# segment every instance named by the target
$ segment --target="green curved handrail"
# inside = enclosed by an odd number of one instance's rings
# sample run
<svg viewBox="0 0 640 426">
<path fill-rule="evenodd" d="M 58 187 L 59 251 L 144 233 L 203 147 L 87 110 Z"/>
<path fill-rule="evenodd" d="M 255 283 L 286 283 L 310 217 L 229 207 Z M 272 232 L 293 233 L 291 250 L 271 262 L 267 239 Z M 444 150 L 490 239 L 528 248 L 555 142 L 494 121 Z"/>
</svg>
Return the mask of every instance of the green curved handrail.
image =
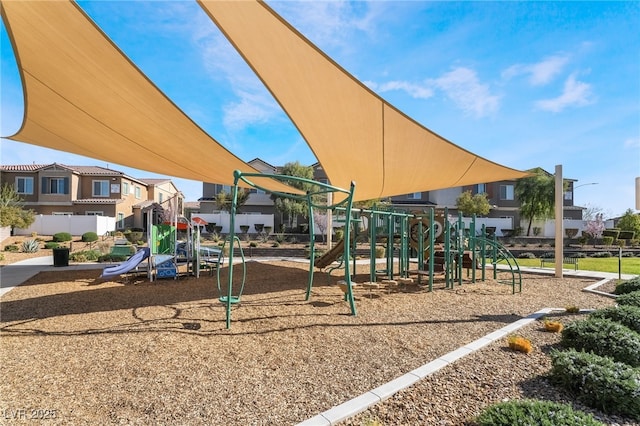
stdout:
<svg viewBox="0 0 640 426">
<path fill-rule="evenodd" d="M 512 287 L 512 293 L 515 294 L 517 284 L 518 292 L 522 292 L 522 277 L 519 265 L 516 259 L 510 251 L 506 249 L 503 245 L 494 240 L 480 236 L 475 239 L 477 243 L 490 247 L 492 251 L 492 262 L 494 274 L 494 279 L 497 278 L 497 263 L 501 260 L 505 260 L 512 275 L 511 283 Z"/>
<path fill-rule="evenodd" d="M 243 270 L 243 274 L 240 289 L 237 295 L 233 295 L 233 283 L 232 279 L 229 279 L 228 284 L 227 294 L 223 295 L 221 286 L 220 273 L 221 268 L 220 265 L 217 269 L 217 283 L 219 294 L 219 301 L 225 304 L 229 313 L 232 305 L 240 303 L 240 301 L 244 288 L 246 280 L 246 274 L 247 270 L 245 257 L 241 245 L 240 239 L 235 235 L 229 249 L 231 253 L 234 249 L 235 242 L 237 241 L 239 250 L 241 257 Z M 224 253 L 224 249 L 228 240 L 229 239 L 225 239 L 221 248 L 221 253 Z M 232 275 L 232 271 L 233 265 L 230 260 L 228 267 L 229 267 L 229 275 Z"/>
<path fill-rule="evenodd" d="M 344 189 L 313 180 L 295 176 L 258 173 L 244 173 L 235 169 L 232 202 L 230 212 L 230 228 L 229 237 L 232 241 L 235 237 L 235 218 L 237 206 L 238 182 L 242 181 L 249 186 L 269 192 L 281 197 L 299 200 L 303 200 L 307 202 L 310 221 L 309 231 L 310 239 L 310 264 L 306 295 L 306 300 L 310 299 L 313 278 L 315 258 L 315 236 L 312 208 L 333 209 L 344 205 L 347 213 L 344 239 L 349 242 L 351 213 L 355 183 L 351 181 L 350 190 Z M 297 194 L 271 191 L 255 182 L 263 179 L 306 184 L 308 188 L 304 194 Z M 228 289 L 226 301 L 226 325 L 229 330 L 231 323 L 231 317 L 233 268 L 230 266 L 228 277 Z M 346 296 L 350 306 L 352 315 L 356 315 L 355 300 L 352 289 L 349 261 L 345 265 L 345 280 L 348 284 L 348 290 Z M 343 198 L 331 205 L 315 203 L 328 193 L 341 193 Z M 233 245 L 229 253 L 229 265 L 233 264 Z M 350 245 L 345 245 L 345 257 L 349 258 Z M 244 262 L 244 256 L 241 249 L 241 254 Z"/>
</svg>

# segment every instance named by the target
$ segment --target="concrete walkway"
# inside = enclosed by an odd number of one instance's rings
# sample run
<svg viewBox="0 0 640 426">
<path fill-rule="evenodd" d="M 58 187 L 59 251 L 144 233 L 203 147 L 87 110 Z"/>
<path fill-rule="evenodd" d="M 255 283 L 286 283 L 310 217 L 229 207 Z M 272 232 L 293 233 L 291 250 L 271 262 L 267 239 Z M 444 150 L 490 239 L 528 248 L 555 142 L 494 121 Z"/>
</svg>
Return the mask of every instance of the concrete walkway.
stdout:
<svg viewBox="0 0 640 426">
<path fill-rule="evenodd" d="M 65 267 L 53 267 L 53 256 L 45 256 L 43 257 L 37 257 L 28 259 L 0 267 L 0 297 L 15 287 L 23 283 L 40 272 L 45 271 L 61 271 L 90 269 L 103 269 L 106 264 L 92 263 L 73 264 Z"/>
</svg>

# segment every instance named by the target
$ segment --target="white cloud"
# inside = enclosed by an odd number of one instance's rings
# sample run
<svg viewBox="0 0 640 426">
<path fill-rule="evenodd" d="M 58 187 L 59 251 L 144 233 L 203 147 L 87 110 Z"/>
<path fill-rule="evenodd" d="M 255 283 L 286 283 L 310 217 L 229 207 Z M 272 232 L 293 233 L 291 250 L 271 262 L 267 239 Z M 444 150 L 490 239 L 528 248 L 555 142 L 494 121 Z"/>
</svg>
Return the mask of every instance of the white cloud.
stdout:
<svg viewBox="0 0 640 426">
<path fill-rule="evenodd" d="M 537 101 L 535 104 L 537 108 L 548 111 L 559 112 L 568 107 L 575 106 L 583 106 L 593 103 L 591 85 L 577 80 L 575 74 L 571 74 L 566 80 L 564 86 L 563 92 L 559 97 Z"/>
<path fill-rule="evenodd" d="M 553 78 L 560 74 L 565 66 L 569 61 L 569 55 L 555 55 L 546 58 L 540 62 L 532 64 L 516 64 L 503 71 L 502 76 L 505 78 L 509 79 L 519 75 L 529 75 L 528 82 L 534 86 L 539 86 L 547 84 L 553 80 Z"/>
<path fill-rule="evenodd" d="M 500 97 L 496 95 L 491 95 L 489 86 L 480 82 L 475 71 L 464 67 L 460 67 L 451 71 L 436 79 L 428 81 L 435 87 L 445 92 L 448 98 L 452 100 L 459 108 L 478 117 L 490 115 L 498 110 Z"/>
<path fill-rule="evenodd" d="M 194 26 L 195 30 L 194 36 L 196 44 L 200 45 L 200 50 L 203 62 L 212 79 L 217 80 L 227 81 L 229 87 L 237 98 L 227 102 L 223 108 L 224 114 L 223 121 L 224 125 L 232 129 L 239 129 L 253 123 L 264 122 L 283 113 L 279 106 L 261 82 L 223 35 L 216 30 L 209 22 L 205 21 Z"/>
<path fill-rule="evenodd" d="M 396 90 L 400 90 L 405 92 L 413 98 L 422 99 L 426 99 L 432 97 L 434 93 L 431 87 L 423 86 L 403 81 L 391 81 L 377 85 L 376 83 L 369 82 L 365 83 L 374 90 L 380 93 Z"/>
<path fill-rule="evenodd" d="M 342 1 L 312 1 L 304 2 L 304 7 L 300 7 L 300 3 L 284 1 L 270 4 L 275 10 L 315 44 L 322 46 L 339 46 L 346 47 L 351 45 L 350 35 L 354 30 L 368 32 L 373 31 L 374 27 L 372 23 L 378 12 L 375 3 Z"/>
<path fill-rule="evenodd" d="M 625 140 L 624 143 L 624 148 L 636 149 L 640 149 L 640 137 L 636 137 L 638 138 L 630 138 Z"/>
</svg>

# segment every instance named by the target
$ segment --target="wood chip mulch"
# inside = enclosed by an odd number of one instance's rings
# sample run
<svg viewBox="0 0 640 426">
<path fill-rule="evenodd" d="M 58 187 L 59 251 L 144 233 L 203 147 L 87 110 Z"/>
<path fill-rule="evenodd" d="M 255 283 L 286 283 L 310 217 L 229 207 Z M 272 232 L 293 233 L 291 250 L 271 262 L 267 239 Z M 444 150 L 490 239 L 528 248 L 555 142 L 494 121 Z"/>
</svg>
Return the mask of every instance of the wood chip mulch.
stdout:
<svg viewBox="0 0 640 426">
<path fill-rule="evenodd" d="M 545 307 L 598 308 L 613 305 L 615 300 L 581 291 L 591 280 L 524 275 L 523 293 L 512 295 L 510 286 L 491 281 L 472 283 L 465 278 L 464 284 L 448 290 L 438 281 L 433 292 L 417 286 L 356 291 L 358 315 L 352 316 L 337 284 L 341 271 L 332 274 L 316 273 L 311 300 L 304 301 L 308 265 L 300 262 L 247 262 L 247 279 L 241 304 L 233 308 L 231 329 L 225 328 L 225 308 L 219 301 L 215 275 L 149 282 L 143 277 L 101 282 L 99 270 L 42 272 L 5 295 L 0 302 L 0 394 L 1 424 L 13 424 L 12 413 L 52 413 L 44 424 L 144 424 L 279 425 L 295 424 L 381 385 L 455 349 Z M 537 348 L 532 355 L 515 354 L 496 343 L 448 367 L 390 399 L 345 422 L 351 425 L 369 424 L 373 418 L 385 425 L 425 424 L 450 425 L 466 424 L 485 405 L 507 398 L 562 394 L 529 385 L 550 368 L 545 352 L 559 338 L 532 325 L 525 331 Z M 356 282 L 368 281 L 368 268 L 358 265 Z M 612 424 L 633 424 L 603 416 Z M 234 277 L 242 276 L 240 266 L 235 266 Z"/>
</svg>

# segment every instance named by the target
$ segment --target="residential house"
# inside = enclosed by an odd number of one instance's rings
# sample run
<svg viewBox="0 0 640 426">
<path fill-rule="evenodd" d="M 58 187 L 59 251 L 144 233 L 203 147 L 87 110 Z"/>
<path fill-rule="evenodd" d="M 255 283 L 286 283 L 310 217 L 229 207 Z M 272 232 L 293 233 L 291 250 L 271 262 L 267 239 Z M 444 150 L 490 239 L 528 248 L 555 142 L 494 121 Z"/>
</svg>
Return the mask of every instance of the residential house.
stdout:
<svg viewBox="0 0 640 426">
<path fill-rule="evenodd" d="M 271 198 L 271 195 L 260 189 L 252 188 L 249 191 L 249 196 L 247 200 L 240 210 L 241 213 L 249 213 L 274 214 L 274 223 L 275 229 L 279 229 L 281 221 L 280 216 L 276 210 L 274 202 Z M 199 200 L 199 213 L 215 213 L 220 210 L 217 206 L 216 202 L 217 196 L 220 192 L 224 192 L 230 195 L 232 190 L 231 186 L 212 183 L 203 182 L 203 195 Z M 280 169 L 258 158 L 248 161 L 249 164 L 261 173 L 270 174 L 275 174 L 279 173 Z"/>
<path fill-rule="evenodd" d="M 25 207 L 43 215 L 95 215 L 116 217 L 116 229 L 145 227 L 143 215 L 133 213 L 149 204 L 158 203 L 163 199 L 177 196 L 181 198 L 181 194 L 168 179 L 144 180 L 131 177 L 119 171 L 99 166 L 72 166 L 54 163 L 46 165 L 8 165 L 0 166 L 0 184 L 12 184 L 24 201 Z M 182 207 L 182 201 L 178 204 Z"/>
<path fill-rule="evenodd" d="M 451 215 L 457 215 L 456 200 L 464 191 L 469 191 L 473 194 L 487 193 L 489 203 L 492 207 L 487 217 L 509 219 L 514 229 L 520 226 L 521 220 L 519 209 L 520 204 L 515 195 L 515 179 L 506 181 L 490 182 L 437 190 L 417 192 L 389 197 L 389 201 L 394 209 L 410 212 L 420 212 L 432 208 L 442 210 L 446 207 Z M 243 212 L 258 212 L 276 215 L 276 223 L 282 223 L 268 194 L 260 193 L 252 189 L 252 193 L 244 207 Z M 574 206 L 574 179 L 565 179 L 567 189 L 563 196 L 564 219 L 581 220 L 584 207 Z M 223 190 L 230 193 L 231 187 L 206 183 L 203 186 L 203 198 L 201 198 L 200 213 L 206 213 L 215 211 L 215 197 L 217 193 Z M 258 169 L 269 174 L 278 173 L 280 169 L 257 158 L 248 163 Z M 328 178 L 320 162 L 312 165 L 314 172 L 314 179 L 320 182 L 329 183 Z"/>
</svg>

